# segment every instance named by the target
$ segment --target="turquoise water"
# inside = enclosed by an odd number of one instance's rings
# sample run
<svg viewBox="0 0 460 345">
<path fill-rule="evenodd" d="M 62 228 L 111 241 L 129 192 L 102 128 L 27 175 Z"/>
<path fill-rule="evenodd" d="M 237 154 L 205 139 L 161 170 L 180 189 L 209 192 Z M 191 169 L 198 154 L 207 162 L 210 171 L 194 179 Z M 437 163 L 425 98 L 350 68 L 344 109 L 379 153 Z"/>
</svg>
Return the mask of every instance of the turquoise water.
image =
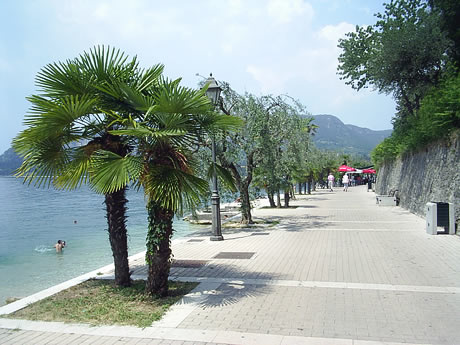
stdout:
<svg viewBox="0 0 460 345">
<path fill-rule="evenodd" d="M 60 191 L 24 185 L 20 179 L 0 176 L 0 305 L 4 305 L 7 297 L 23 297 L 93 270 L 113 262 L 108 236 L 106 223 L 104 197 L 96 194 L 84 187 L 75 191 Z M 145 250 L 145 240 L 147 223 L 145 206 L 143 193 L 130 190 L 128 194 L 128 234 L 129 256 Z M 174 223 L 175 239 L 202 228 L 177 219 Z M 55 253 L 54 245 L 58 239 L 66 240 L 67 245 L 61 254 Z"/>
</svg>

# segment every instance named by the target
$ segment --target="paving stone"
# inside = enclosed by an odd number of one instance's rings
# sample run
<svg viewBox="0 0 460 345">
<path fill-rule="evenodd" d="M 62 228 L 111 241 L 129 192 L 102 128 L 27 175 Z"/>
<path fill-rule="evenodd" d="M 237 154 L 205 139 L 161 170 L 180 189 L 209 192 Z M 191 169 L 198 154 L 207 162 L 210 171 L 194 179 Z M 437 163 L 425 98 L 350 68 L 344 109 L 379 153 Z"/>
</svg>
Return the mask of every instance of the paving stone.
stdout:
<svg viewBox="0 0 460 345">
<path fill-rule="evenodd" d="M 347 194 L 340 191 L 330 193 L 321 191 L 309 196 L 302 195 L 290 202 L 298 208 L 282 209 L 259 209 L 254 211 L 254 218 L 274 219 L 280 222 L 277 226 L 263 228 L 264 236 L 252 236 L 256 229 L 223 230 L 225 241 L 210 242 L 207 235 L 196 236 L 205 241 L 188 243 L 189 238 L 173 242 L 174 260 L 208 261 L 203 267 L 172 267 L 171 276 L 177 279 L 184 277 L 211 279 L 219 278 L 221 285 L 183 319 L 178 328 L 208 331 L 227 331 L 238 332 L 237 340 L 245 331 L 252 335 L 288 336 L 282 344 L 293 344 L 309 337 L 329 338 L 316 343 L 336 343 L 351 344 L 351 339 L 371 341 L 454 344 L 460 337 L 460 236 L 432 236 L 425 234 L 425 220 L 397 207 L 381 207 L 375 204 L 375 196 L 363 187 L 352 187 Z M 81 335 L 80 341 L 88 343 L 90 339 L 99 344 L 133 343 L 138 344 L 206 344 L 195 339 L 175 340 Z M 0 343 L 11 344 L 32 339 L 52 343 L 57 334 L 50 332 L 24 331 L 15 334 L 0 329 Z M 220 252 L 255 252 L 254 256 L 247 260 L 233 259 L 212 259 Z M 147 275 L 144 259 L 140 254 L 131 265 L 135 274 Z M 60 334 L 67 343 L 78 339 L 78 335 Z M 229 284 L 229 278 L 242 281 Z"/>
</svg>

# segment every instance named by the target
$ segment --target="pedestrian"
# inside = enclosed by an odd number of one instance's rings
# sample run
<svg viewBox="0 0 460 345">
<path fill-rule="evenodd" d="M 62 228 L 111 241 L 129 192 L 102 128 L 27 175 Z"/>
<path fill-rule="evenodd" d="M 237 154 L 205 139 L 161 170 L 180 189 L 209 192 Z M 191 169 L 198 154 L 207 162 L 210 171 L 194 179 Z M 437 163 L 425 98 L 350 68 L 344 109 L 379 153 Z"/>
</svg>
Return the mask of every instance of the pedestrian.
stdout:
<svg viewBox="0 0 460 345">
<path fill-rule="evenodd" d="M 335 178 L 334 177 L 331 172 L 330 172 L 328 176 L 328 186 L 331 192 L 333 191 L 333 186 Z"/>
<path fill-rule="evenodd" d="M 342 179 L 342 181 L 344 188 L 343 190 L 346 192 L 348 191 L 349 178 L 347 173 L 345 173 Z"/>
</svg>

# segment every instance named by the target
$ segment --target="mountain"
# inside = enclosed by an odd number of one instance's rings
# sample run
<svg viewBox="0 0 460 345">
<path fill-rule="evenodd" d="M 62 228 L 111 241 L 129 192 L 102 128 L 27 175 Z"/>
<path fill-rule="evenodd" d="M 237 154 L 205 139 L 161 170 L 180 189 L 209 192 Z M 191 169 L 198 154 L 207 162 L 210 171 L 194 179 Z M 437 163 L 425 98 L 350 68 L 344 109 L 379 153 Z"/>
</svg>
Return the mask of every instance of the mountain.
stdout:
<svg viewBox="0 0 460 345">
<path fill-rule="evenodd" d="M 343 152 L 349 154 L 356 154 L 369 157 L 372 149 L 387 137 L 391 135 L 392 130 L 382 130 L 376 131 L 369 129 L 343 123 L 340 119 L 332 115 L 313 115 L 314 121 L 312 122 L 319 127 L 312 139 L 318 148 Z"/>
<path fill-rule="evenodd" d="M 352 125 L 345 124 L 339 119 L 332 115 L 313 115 L 314 121 L 312 122 L 319 127 L 312 139 L 318 148 L 342 152 L 349 154 L 356 154 L 368 158 L 373 148 L 387 137 L 391 135 L 392 130 L 384 130 L 376 131 Z M 9 175 L 22 164 L 22 160 L 11 147 L 0 156 L 0 175 Z"/>
<path fill-rule="evenodd" d="M 12 148 L 9 148 L 8 150 L 3 153 L 0 157 L 0 175 L 9 175 L 21 165 L 22 161 L 22 159 L 16 154 Z"/>
</svg>

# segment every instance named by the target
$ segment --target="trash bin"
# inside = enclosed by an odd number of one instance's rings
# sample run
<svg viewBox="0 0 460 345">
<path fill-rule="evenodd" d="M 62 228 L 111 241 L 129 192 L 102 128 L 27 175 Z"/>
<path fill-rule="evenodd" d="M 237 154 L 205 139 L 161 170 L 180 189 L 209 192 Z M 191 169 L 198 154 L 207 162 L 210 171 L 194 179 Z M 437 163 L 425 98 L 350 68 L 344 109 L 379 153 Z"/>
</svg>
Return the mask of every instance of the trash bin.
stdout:
<svg viewBox="0 0 460 345">
<path fill-rule="evenodd" d="M 430 202 L 426 204 L 426 230 L 428 234 L 435 235 L 439 233 L 450 234 L 455 234 L 455 221 L 454 206 L 452 203 L 438 202 Z M 444 228 L 444 231 L 438 233 L 438 227 Z"/>
</svg>

